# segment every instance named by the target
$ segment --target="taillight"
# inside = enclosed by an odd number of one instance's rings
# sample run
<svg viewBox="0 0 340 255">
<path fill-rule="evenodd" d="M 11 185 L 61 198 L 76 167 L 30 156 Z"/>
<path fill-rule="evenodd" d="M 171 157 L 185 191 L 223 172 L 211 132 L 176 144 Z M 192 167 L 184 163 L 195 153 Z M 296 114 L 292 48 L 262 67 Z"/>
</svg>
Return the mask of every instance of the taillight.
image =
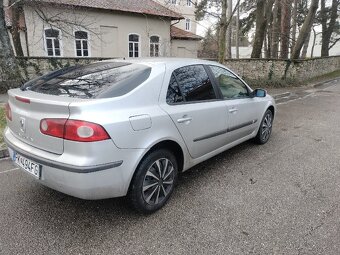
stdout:
<svg viewBox="0 0 340 255">
<path fill-rule="evenodd" d="M 6 102 L 5 106 L 5 110 L 6 118 L 11 121 L 12 121 L 12 115 L 11 108 L 8 102 L 7 104 Z"/>
<path fill-rule="evenodd" d="M 65 139 L 68 140 L 82 142 L 89 142 L 100 141 L 110 139 L 109 135 L 107 133 L 103 127 L 97 124 L 89 122 L 77 120 L 59 119 L 43 119 L 40 123 L 40 130 L 43 134 Z"/>
<path fill-rule="evenodd" d="M 42 119 L 40 123 L 40 129 L 41 133 L 55 137 L 62 138 L 64 138 L 64 134 L 65 124 L 67 120 L 68 119 Z"/>
</svg>

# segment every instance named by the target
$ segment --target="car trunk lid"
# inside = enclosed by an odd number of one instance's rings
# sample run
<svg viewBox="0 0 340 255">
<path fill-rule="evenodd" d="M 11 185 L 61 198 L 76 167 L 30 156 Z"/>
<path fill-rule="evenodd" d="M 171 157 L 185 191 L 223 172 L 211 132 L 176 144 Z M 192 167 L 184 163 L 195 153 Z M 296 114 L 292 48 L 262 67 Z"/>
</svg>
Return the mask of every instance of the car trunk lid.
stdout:
<svg viewBox="0 0 340 255">
<path fill-rule="evenodd" d="M 9 97 L 9 104 L 12 114 L 12 120 L 7 120 L 8 126 L 14 135 L 23 142 L 40 149 L 57 154 L 62 154 L 64 149 L 64 143 L 63 139 L 45 135 L 40 132 L 40 121 L 45 118 L 69 118 L 69 104 L 71 103 L 71 99 L 69 98 L 47 95 L 30 91 L 22 91 L 19 89 L 14 89 L 8 91 Z"/>
</svg>

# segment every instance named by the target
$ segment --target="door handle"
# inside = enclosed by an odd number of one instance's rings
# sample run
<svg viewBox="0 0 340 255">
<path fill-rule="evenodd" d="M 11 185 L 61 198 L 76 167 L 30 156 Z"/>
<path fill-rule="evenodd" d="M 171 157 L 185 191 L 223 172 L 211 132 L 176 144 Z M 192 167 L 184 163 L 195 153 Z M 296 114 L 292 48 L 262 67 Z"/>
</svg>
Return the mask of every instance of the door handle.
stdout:
<svg viewBox="0 0 340 255">
<path fill-rule="evenodd" d="M 177 119 L 177 122 L 180 123 L 187 123 L 191 122 L 192 118 L 190 117 L 184 117 L 183 115 L 183 118 Z"/>
<path fill-rule="evenodd" d="M 238 111 L 238 109 L 234 108 L 233 108 L 229 110 L 230 113 L 234 113 Z"/>
</svg>

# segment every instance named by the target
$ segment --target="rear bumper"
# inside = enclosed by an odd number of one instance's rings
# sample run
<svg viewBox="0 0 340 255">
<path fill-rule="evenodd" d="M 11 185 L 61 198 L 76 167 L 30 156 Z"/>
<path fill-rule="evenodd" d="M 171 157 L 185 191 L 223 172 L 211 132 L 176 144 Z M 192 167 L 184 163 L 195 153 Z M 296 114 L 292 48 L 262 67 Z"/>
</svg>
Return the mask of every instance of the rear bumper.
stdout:
<svg viewBox="0 0 340 255">
<path fill-rule="evenodd" d="M 116 148 L 106 152 L 114 156 L 115 160 L 111 162 L 89 165 L 77 165 L 69 164 L 59 161 L 63 159 L 62 155 L 57 155 L 45 152 L 24 143 L 19 140 L 13 135 L 9 129 L 6 129 L 4 135 L 5 141 L 9 148 L 11 158 L 14 151 L 25 157 L 42 165 L 41 176 L 40 180 L 31 177 L 40 183 L 46 186 L 66 194 L 83 199 L 93 200 L 124 196 L 127 194 L 128 188 L 135 169 L 145 150 L 137 149 L 127 149 L 121 150 Z M 76 159 L 76 155 L 72 157 L 73 162 L 82 162 L 83 158 Z"/>
</svg>

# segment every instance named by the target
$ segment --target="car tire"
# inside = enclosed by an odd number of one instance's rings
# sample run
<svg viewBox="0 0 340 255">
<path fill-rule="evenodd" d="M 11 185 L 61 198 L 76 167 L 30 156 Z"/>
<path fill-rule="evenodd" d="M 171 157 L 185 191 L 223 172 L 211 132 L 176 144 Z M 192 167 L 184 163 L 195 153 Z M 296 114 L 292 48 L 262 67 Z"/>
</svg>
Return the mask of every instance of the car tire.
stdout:
<svg viewBox="0 0 340 255">
<path fill-rule="evenodd" d="M 258 144 L 263 144 L 267 143 L 269 139 L 272 132 L 273 115 L 272 111 L 268 109 L 265 113 L 262 120 L 257 134 L 254 140 Z"/>
<path fill-rule="evenodd" d="M 147 214 L 153 213 L 163 207 L 171 196 L 177 181 L 178 175 L 178 166 L 177 161 L 173 153 L 165 149 L 159 149 L 151 152 L 144 157 L 137 168 L 131 183 L 128 196 L 132 207 L 139 212 Z"/>
</svg>

